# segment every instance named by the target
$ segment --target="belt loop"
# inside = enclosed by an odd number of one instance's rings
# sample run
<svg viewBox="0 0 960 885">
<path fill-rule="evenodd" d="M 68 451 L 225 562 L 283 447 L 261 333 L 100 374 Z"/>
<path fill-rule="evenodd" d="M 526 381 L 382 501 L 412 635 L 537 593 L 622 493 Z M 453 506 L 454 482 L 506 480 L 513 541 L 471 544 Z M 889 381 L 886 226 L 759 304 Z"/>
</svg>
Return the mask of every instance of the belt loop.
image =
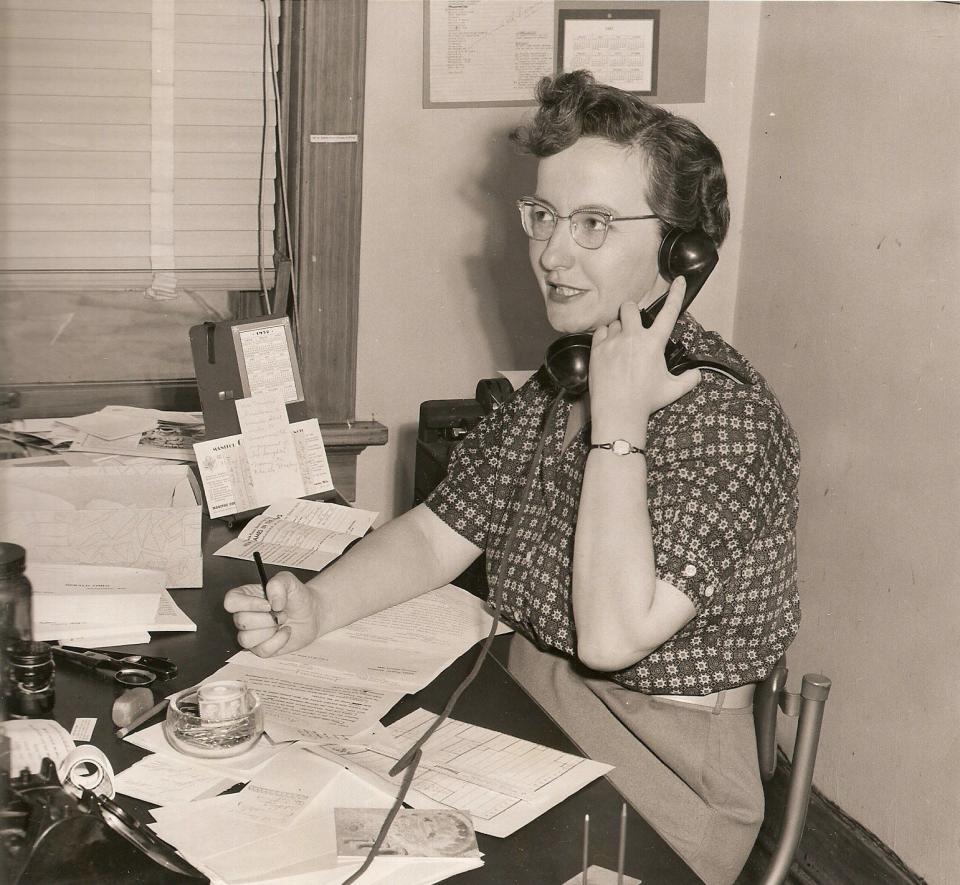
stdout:
<svg viewBox="0 0 960 885">
<path fill-rule="evenodd" d="M 712 712 L 715 715 L 719 714 L 723 708 L 726 694 L 726 690 L 719 690 L 716 702 Z"/>
</svg>

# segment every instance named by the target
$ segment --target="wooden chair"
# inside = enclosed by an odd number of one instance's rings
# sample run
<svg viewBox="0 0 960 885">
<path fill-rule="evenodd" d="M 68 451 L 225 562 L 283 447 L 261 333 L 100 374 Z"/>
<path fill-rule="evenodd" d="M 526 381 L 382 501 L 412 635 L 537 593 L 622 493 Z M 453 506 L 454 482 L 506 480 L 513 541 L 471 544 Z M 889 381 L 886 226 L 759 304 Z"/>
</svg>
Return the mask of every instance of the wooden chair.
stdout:
<svg viewBox="0 0 960 885">
<path fill-rule="evenodd" d="M 786 690 L 788 670 L 783 656 L 765 680 L 757 685 L 754 698 L 754 713 L 760 771 L 763 780 L 768 781 L 774 776 L 777 760 L 776 726 L 778 710 L 798 719 L 796 738 L 791 764 L 791 772 L 783 821 L 778 840 L 760 885 L 780 885 L 785 882 L 801 839 L 810 798 L 813 775 L 825 705 L 831 686 L 831 679 L 819 674 L 806 674 L 803 678 L 800 694 L 792 693 Z"/>
</svg>

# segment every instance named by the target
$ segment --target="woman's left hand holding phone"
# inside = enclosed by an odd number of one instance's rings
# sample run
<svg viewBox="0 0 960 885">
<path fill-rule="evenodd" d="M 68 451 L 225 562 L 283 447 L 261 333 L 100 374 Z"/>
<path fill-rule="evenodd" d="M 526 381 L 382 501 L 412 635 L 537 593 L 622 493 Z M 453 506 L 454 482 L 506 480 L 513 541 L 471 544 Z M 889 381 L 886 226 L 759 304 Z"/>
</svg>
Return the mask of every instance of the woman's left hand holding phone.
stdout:
<svg viewBox="0 0 960 885">
<path fill-rule="evenodd" d="M 310 588 L 289 572 L 279 572 L 268 581 L 266 591 L 267 599 L 260 584 L 252 583 L 233 588 L 226 593 L 223 604 L 226 611 L 232 614 L 234 623 L 238 631 L 238 644 L 262 657 L 295 651 L 313 641 L 319 633 L 316 598 Z"/>
<path fill-rule="evenodd" d="M 619 318 L 607 326 L 601 326 L 594 332 L 590 360 L 590 407 L 595 439 L 606 439 L 605 432 L 625 437 L 637 445 L 644 445 L 647 417 L 694 389 L 701 379 L 699 370 L 693 369 L 676 376 L 668 371 L 664 357 L 664 350 L 679 314 L 685 289 L 685 280 L 679 275 L 672 284 L 665 304 L 649 329 L 643 328 L 638 305 L 629 301 L 620 306 Z M 623 426 L 632 423 L 637 427 Z"/>
</svg>

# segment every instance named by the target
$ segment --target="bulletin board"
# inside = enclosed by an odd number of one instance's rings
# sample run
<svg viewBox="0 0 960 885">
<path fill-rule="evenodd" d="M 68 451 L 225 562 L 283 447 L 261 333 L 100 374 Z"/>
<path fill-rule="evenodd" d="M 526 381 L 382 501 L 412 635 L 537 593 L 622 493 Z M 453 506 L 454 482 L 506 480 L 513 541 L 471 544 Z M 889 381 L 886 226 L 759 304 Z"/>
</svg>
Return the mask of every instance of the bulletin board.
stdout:
<svg viewBox="0 0 960 885">
<path fill-rule="evenodd" d="M 611 72 L 616 66 L 614 57 L 639 28 L 646 28 L 653 42 L 642 49 L 649 67 L 639 79 L 626 83 L 630 90 L 652 102 L 664 104 L 703 103 L 705 97 L 709 2 L 640 2 L 636 0 L 499 0 L 495 3 L 453 4 L 445 0 L 423 0 L 423 107 L 430 109 L 464 107 L 533 106 L 535 85 L 542 76 L 555 74 L 575 55 L 570 35 L 596 30 L 593 58 Z M 599 32 L 605 19 L 608 24 L 606 35 Z"/>
</svg>

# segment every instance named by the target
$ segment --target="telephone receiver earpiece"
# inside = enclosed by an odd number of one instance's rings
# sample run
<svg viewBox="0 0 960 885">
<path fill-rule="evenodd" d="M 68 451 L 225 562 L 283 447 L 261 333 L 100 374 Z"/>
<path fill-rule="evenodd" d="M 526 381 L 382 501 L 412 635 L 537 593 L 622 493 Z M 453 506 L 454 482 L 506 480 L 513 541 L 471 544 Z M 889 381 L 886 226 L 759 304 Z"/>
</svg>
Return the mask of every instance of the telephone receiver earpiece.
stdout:
<svg viewBox="0 0 960 885">
<path fill-rule="evenodd" d="M 686 279 L 686 288 L 680 312 L 686 311 L 717 264 L 719 257 L 715 244 L 704 232 L 695 230 L 685 232 L 677 228 L 671 228 L 661 241 L 658 254 L 658 264 L 661 276 L 671 283 L 678 275 Z M 641 320 L 645 328 L 649 328 L 667 300 L 669 292 L 666 292 L 641 311 Z"/>
<path fill-rule="evenodd" d="M 658 252 L 658 264 L 661 277 L 671 282 L 678 276 L 684 276 L 687 286 L 680 313 L 688 308 L 719 261 L 716 245 L 703 231 L 684 231 L 675 227 L 669 230 L 662 240 Z M 568 394 L 578 397 L 588 389 L 589 359 L 592 334 L 585 332 L 563 336 L 550 345 L 545 356 L 545 370 L 553 383 Z M 642 325 L 649 329 L 667 299 L 668 293 L 665 293 L 640 312 Z"/>
</svg>

